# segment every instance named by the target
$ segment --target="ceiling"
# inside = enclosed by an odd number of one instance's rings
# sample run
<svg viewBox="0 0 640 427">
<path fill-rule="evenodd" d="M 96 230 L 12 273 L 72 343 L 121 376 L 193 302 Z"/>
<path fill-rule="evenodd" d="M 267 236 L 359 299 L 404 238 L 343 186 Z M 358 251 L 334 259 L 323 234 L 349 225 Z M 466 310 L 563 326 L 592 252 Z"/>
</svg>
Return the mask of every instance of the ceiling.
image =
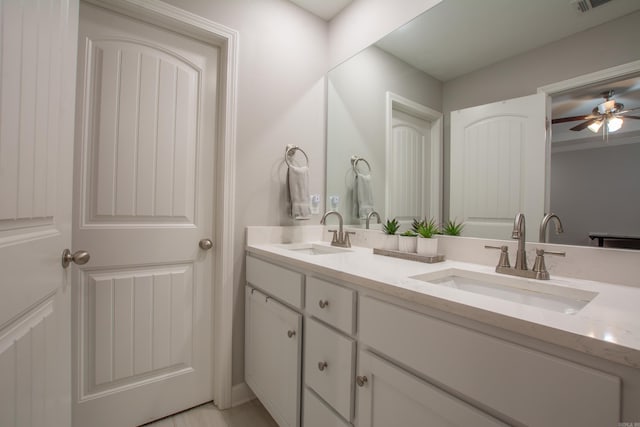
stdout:
<svg viewBox="0 0 640 427">
<path fill-rule="evenodd" d="M 327 21 L 329 21 L 354 0 L 288 0 L 300 7 Z"/>
<path fill-rule="evenodd" d="M 430 75 L 444 82 L 487 66 L 628 14 L 640 9 L 640 0 L 614 0 L 584 13 L 578 13 L 572 0 L 444 0 L 406 25 L 390 34 L 378 42 L 377 46 Z"/>
</svg>

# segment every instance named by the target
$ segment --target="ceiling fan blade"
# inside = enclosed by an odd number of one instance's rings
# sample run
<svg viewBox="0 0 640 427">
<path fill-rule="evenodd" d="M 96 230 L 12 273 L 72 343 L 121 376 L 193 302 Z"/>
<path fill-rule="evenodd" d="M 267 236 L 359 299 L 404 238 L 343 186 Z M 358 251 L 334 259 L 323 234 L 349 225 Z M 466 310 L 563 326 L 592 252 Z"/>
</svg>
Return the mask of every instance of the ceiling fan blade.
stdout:
<svg viewBox="0 0 640 427">
<path fill-rule="evenodd" d="M 593 123 L 597 122 L 600 119 L 594 118 L 591 119 L 586 121 L 571 128 L 570 130 L 573 131 L 580 131 L 587 128 L 587 127 Z"/>
<path fill-rule="evenodd" d="M 630 112 L 638 110 L 640 110 L 640 107 L 636 107 L 638 108 L 627 109 L 616 113 L 616 114 L 621 115 L 619 114 L 624 114 Z"/>
<path fill-rule="evenodd" d="M 590 119 L 594 117 L 591 115 L 582 115 L 580 116 L 576 116 L 560 118 L 552 119 L 552 124 L 563 123 L 574 121 Z"/>
<path fill-rule="evenodd" d="M 626 119 L 633 119 L 640 120 L 640 116 L 624 116 L 621 118 Z"/>
</svg>

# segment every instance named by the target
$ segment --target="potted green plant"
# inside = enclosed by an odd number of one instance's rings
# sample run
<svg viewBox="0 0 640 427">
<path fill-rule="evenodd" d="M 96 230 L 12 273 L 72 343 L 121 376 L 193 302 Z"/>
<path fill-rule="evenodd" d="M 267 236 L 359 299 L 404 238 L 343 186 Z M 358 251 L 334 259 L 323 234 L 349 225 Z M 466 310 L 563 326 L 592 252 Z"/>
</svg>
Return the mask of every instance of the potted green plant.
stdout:
<svg viewBox="0 0 640 427">
<path fill-rule="evenodd" d="M 390 220 L 388 219 L 383 225 L 383 230 L 384 236 L 382 244 L 382 249 L 393 250 L 398 250 L 398 237 L 396 234 L 400 226 L 396 218 Z"/>
<path fill-rule="evenodd" d="M 418 226 L 417 253 L 421 255 L 432 256 L 437 255 L 437 247 L 438 241 L 435 237 L 440 231 L 434 220 L 430 219 L 431 220 L 426 220 Z"/>
<path fill-rule="evenodd" d="M 460 236 L 462 231 L 464 227 L 464 223 L 458 223 L 454 218 L 453 222 L 452 220 L 448 220 L 442 227 L 442 234 L 452 236 Z"/>
<path fill-rule="evenodd" d="M 415 253 L 417 249 L 417 234 L 411 230 L 407 230 L 399 235 L 398 246 L 399 251 L 411 253 Z"/>
<path fill-rule="evenodd" d="M 418 228 L 426 223 L 426 219 L 424 220 L 420 220 L 416 218 L 414 218 L 412 222 L 412 231 L 417 235 L 418 233 Z"/>
</svg>

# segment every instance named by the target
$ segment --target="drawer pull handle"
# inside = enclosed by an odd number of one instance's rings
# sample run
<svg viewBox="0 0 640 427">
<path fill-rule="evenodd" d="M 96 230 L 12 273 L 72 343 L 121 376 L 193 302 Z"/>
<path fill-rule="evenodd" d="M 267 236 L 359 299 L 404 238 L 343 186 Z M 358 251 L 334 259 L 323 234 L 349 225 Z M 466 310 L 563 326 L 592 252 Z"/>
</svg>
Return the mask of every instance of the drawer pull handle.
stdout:
<svg viewBox="0 0 640 427">
<path fill-rule="evenodd" d="M 295 330 L 288 330 L 287 334 L 289 338 L 291 338 L 295 336 L 296 334 Z"/>
<path fill-rule="evenodd" d="M 356 382 L 358 386 L 363 387 L 366 383 L 367 385 L 368 380 L 366 376 L 357 376 L 356 378 Z"/>
<path fill-rule="evenodd" d="M 320 371 L 324 371 L 328 366 L 327 362 L 319 362 L 318 364 L 318 368 Z"/>
<path fill-rule="evenodd" d="M 329 304 L 330 303 L 326 300 L 320 300 L 319 303 L 319 307 L 322 309 L 328 306 Z"/>
</svg>

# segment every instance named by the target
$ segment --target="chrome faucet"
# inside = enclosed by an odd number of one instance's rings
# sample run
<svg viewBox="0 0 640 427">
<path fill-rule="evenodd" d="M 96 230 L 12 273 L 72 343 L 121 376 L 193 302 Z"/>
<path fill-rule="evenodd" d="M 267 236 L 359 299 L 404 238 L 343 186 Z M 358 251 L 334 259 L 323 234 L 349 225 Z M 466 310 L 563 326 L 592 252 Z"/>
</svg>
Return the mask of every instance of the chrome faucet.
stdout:
<svg viewBox="0 0 640 427">
<path fill-rule="evenodd" d="M 329 215 L 333 214 L 338 216 L 339 222 L 339 230 L 327 230 L 333 233 L 333 237 L 331 243 L 332 246 L 345 247 L 349 248 L 351 245 L 349 235 L 351 234 L 355 234 L 355 232 L 343 232 L 343 217 L 339 212 L 332 210 L 325 212 L 320 221 L 322 225 L 326 225 L 326 219 Z"/>
<path fill-rule="evenodd" d="M 539 239 L 540 243 L 545 243 L 546 241 L 547 230 L 547 226 L 551 219 L 556 219 L 555 230 L 556 234 L 564 233 L 563 227 L 560 218 L 556 214 L 552 213 L 547 213 L 543 218 L 540 226 Z"/>
<path fill-rule="evenodd" d="M 518 246 L 516 256 L 516 260 L 514 268 L 517 270 L 528 270 L 525 247 L 525 218 L 523 213 L 518 213 L 515 218 L 514 223 L 514 227 L 512 233 L 512 238 L 518 240 Z"/>
<path fill-rule="evenodd" d="M 370 220 L 372 216 L 376 216 L 377 218 L 377 223 L 380 224 L 381 222 L 380 216 L 378 213 L 378 212 L 372 210 L 367 216 L 366 219 L 366 229 L 369 229 L 370 227 Z"/>
<path fill-rule="evenodd" d="M 544 255 L 548 254 L 552 255 L 565 256 L 564 252 L 549 251 L 542 249 L 536 249 L 536 257 L 532 271 L 528 269 L 526 257 L 525 222 L 524 214 L 518 213 L 515 218 L 512 234 L 512 238 L 518 240 L 518 245 L 515 266 L 510 268 L 508 253 L 508 246 L 504 245 L 500 247 L 485 245 L 485 248 L 492 249 L 499 249 L 501 253 L 500 259 L 496 267 L 495 271 L 499 273 L 516 276 L 541 280 L 548 280 L 550 277 L 545 264 Z M 546 229 L 546 224 L 550 218 L 544 223 Z M 550 214 L 544 217 L 554 215 L 556 215 Z"/>
</svg>

